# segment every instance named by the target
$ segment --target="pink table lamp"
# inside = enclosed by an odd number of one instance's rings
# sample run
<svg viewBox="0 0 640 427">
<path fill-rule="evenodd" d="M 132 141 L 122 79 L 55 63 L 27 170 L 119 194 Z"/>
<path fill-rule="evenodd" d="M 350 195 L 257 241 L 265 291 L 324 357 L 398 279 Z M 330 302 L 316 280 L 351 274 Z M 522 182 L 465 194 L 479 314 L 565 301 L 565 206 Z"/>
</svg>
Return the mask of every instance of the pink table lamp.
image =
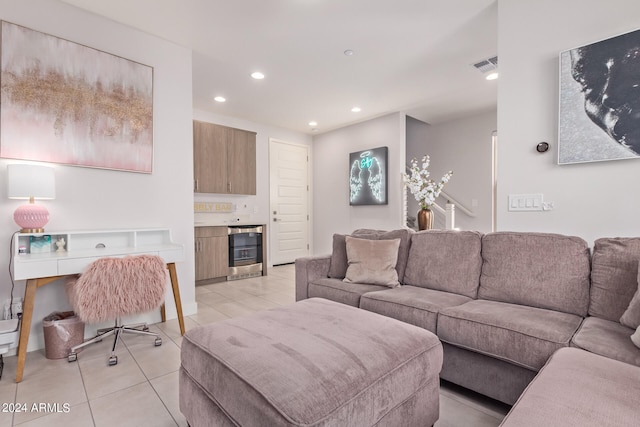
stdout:
<svg viewBox="0 0 640 427">
<path fill-rule="evenodd" d="M 47 200 L 51 200 L 55 198 L 55 181 L 54 168 L 47 166 L 27 164 L 7 164 L 8 186 L 8 199 L 22 199 L 29 200 L 29 203 L 18 207 L 14 213 L 14 220 L 21 228 L 21 232 L 26 233 L 42 233 L 49 219 L 49 213 L 45 206 L 35 204 L 34 199 Z"/>
</svg>

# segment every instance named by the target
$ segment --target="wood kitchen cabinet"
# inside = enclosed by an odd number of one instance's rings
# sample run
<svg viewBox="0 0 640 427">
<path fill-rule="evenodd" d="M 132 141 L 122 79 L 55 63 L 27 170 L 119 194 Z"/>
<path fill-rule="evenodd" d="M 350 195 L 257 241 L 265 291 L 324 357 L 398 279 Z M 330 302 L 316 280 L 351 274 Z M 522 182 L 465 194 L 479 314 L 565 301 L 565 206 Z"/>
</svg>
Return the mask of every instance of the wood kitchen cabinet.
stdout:
<svg viewBox="0 0 640 427">
<path fill-rule="evenodd" d="M 218 227 L 195 227 L 195 278 L 196 282 L 209 281 L 216 281 L 213 279 L 225 279 L 229 271 L 228 238 L 228 229 L 225 225 Z"/>
<path fill-rule="evenodd" d="M 256 195 L 256 133 L 205 122 L 193 121 L 194 147 L 194 192 L 199 193 L 230 194 L 237 194 Z"/>
</svg>

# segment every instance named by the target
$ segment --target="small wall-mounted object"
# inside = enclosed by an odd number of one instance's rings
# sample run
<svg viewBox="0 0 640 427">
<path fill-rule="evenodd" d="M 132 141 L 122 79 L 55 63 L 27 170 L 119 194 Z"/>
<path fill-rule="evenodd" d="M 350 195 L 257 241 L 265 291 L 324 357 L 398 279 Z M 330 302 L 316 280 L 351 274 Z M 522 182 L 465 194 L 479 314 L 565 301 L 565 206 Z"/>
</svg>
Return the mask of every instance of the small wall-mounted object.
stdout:
<svg viewBox="0 0 640 427">
<path fill-rule="evenodd" d="M 536 147 L 536 151 L 540 153 L 544 153 L 544 152 L 548 151 L 549 147 L 550 147 L 548 143 L 546 142 L 539 142 Z"/>
<path fill-rule="evenodd" d="M 543 200 L 543 194 L 510 194 L 508 197 L 508 211 L 542 211 L 544 203 Z"/>
</svg>

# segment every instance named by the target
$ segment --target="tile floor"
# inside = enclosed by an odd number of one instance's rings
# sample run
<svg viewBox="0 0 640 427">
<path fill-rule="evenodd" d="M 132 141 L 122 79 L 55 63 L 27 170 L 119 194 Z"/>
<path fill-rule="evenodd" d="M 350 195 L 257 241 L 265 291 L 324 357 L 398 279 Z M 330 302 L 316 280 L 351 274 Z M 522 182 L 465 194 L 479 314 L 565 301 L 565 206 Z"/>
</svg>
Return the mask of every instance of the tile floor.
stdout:
<svg viewBox="0 0 640 427">
<path fill-rule="evenodd" d="M 49 427 L 63 426 L 67 427 L 104 426 L 113 427 L 138 426 L 187 426 L 178 406 L 178 375 L 181 339 L 177 321 L 151 325 L 151 329 L 162 334 L 163 345 L 155 348 L 148 337 L 127 335 L 118 350 L 118 364 L 110 367 L 105 366 L 111 343 L 110 339 L 90 346 L 80 353 L 76 363 L 69 363 L 66 359 L 46 360 L 43 350 L 28 353 L 23 382 L 15 384 L 16 356 L 5 357 L 4 373 L 0 382 L 0 426 Z M 292 264 L 269 269 L 269 276 L 232 282 L 228 282 L 196 287 L 198 314 L 185 318 L 186 329 L 294 302 L 294 269 Z M 497 426 L 508 410 L 507 406 L 444 382 L 441 388 L 441 412 L 437 427 Z"/>
</svg>

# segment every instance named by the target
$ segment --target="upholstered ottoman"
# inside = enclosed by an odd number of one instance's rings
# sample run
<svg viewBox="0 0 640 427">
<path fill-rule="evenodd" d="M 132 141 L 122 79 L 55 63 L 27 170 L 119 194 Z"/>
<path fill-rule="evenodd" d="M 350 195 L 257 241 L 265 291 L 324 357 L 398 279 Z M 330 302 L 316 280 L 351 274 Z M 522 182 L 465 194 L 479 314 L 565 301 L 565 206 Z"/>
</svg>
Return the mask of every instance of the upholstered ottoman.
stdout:
<svg viewBox="0 0 640 427">
<path fill-rule="evenodd" d="M 389 318 L 328 300 L 313 298 L 290 305 L 188 330 L 181 345 L 180 394 L 180 409 L 192 427 L 209 426 L 395 426 L 432 426 L 439 417 L 439 374 L 442 364 L 442 346 L 435 335 L 423 329 Z"/>
</svg>

